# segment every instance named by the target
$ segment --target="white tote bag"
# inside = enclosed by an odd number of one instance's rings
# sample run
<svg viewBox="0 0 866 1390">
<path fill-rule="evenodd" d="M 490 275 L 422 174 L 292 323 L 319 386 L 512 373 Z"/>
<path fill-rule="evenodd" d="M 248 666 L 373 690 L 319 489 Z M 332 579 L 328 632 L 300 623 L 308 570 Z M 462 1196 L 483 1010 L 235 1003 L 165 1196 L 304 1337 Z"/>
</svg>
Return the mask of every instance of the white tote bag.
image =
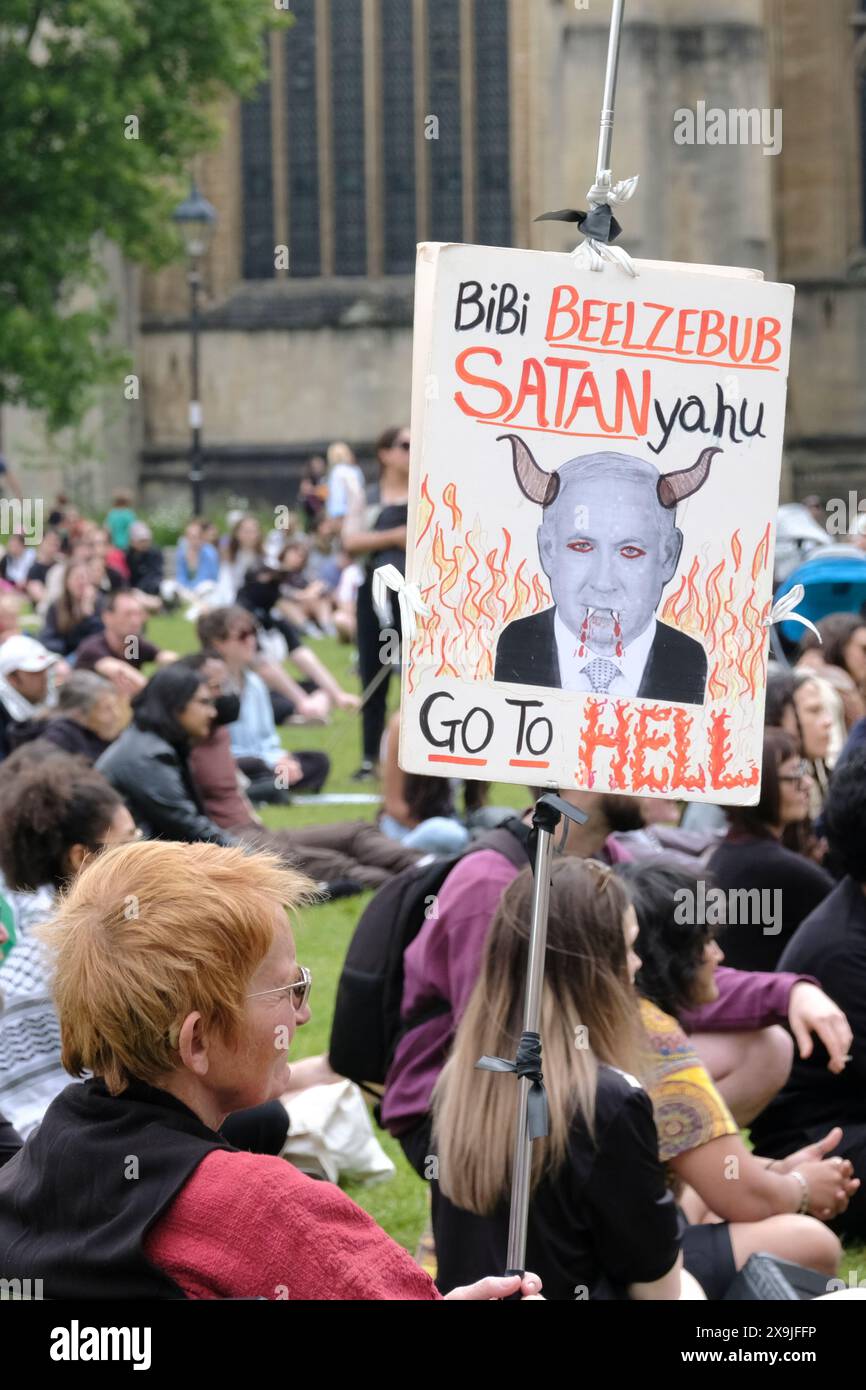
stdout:
<svg viewBox="0 0 866 1390">
<path fill-rule="evenodd" d="M 289 1114 L 289 1133 L 281 1154 L 307 1175 L 337 1183 L 341 1177 L 371 1183 L 391 1179 L 396 1169 L 374 1134 L 368 1111 L 359 1088 L 348 1079 L 337 1083 L 314 1086 L 300 1092 L 286 1094 L 281 1100 Z"/>
</svg>

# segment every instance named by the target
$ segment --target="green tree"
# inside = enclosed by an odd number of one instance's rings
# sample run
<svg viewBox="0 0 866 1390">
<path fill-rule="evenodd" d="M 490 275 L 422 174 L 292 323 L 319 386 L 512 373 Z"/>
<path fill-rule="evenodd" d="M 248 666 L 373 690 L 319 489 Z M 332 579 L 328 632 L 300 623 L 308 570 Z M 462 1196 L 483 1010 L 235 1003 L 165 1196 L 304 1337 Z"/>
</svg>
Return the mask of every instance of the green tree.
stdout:
<svg viewBox="0 0 866 1390">
<path fill-rule="evenodd" d="M 228 93 L 249 94 L 263 75 L 265 30 L 289 18 L 273 0 L 2 0 L 0 15 L 0 402 L 19 402 L 44 411 L 53 430 L 81 418 L 93 387 L 119 365 L 106 338 L 113 318 L 97 256 L 100 237 L 115 243 L 130 260 L 156 267 L 177 255 L 180 246 L 169 215 L 187 189 L 190 159 L 218 136 L 214 104 Z M 75 291 L 90 286 L 86 299 Z"/>
</svg>

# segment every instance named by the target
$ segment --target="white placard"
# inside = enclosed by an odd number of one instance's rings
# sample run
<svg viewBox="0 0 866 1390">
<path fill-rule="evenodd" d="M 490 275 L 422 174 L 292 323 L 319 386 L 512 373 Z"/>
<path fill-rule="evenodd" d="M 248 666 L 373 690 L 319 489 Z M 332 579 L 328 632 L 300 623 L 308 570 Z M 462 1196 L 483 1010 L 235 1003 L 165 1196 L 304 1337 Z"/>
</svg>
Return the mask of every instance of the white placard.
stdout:
<svg viewBox="0 0 866 1390">
<path fill-rule="evenodd" d="M 634 280 L 613 266 L 600 273 L 576 268 L 570 255 L 427 242 L 419 247 L 416 288 L 407 581 L 416 582 L 430 611 L 404 645 L 400 764 L 410 772 L 748 805 L 758 800 L 775 519 L 778 497 L 794 288 L 762 281 L 761 272 L 638 261 Z"/>
</svg>

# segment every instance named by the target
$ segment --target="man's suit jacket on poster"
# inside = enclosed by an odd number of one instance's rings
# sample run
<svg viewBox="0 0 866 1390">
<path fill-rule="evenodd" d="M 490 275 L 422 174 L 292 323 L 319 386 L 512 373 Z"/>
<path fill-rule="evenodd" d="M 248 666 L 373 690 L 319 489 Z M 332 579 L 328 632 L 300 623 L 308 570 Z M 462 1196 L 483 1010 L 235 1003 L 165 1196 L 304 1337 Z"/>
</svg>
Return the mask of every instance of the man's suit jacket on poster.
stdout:
<svg viewBox="0 0 866 1390">
<path fill-rule="evenodd" d="M 704 704 L 708 662 L 705 651 L 699 642 L 667 624 L 657 620 L 656 632 L 636 697 L 677 703 Z M 494 676 L 494 680 L 557 689 L 562 688 L 554 623 L 556 608 L 552 607 L 541 613 L 513 621 L 505 627 L 498 640 Z"/>
</svg>

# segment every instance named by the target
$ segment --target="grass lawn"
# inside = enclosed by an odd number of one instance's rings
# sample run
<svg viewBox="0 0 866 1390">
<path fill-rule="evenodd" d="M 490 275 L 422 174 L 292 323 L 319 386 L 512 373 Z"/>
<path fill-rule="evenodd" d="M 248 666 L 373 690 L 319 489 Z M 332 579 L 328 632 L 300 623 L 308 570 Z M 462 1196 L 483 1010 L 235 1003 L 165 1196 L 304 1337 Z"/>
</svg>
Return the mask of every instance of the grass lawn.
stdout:
<svg viewBox="0 0 866 1390">
<path fill-rule="evenodd" d="M 297 1033 L 291 1054 L 297 1058 L 321 1053 L 327 1048 L 338 977 L 352 933 L 369 894 L 307 909 L 296 932 L 298 958 L 313 971 L 312 1021 Z M 347 1184 L 347 1191 L 397 1241 L 413 1252 L 426 1220 L 427 1191 L 388 1134 L 376 1133 L 397 1168 L 393 1181 L 371 1186 Z M 327 752 L 333 766 L 325 791 L 334 793 L 375 790 L 375 783 L 353 784 L 349 778 L 361 760 L 359 716 L 337 711 L 330 726 L 308 728 L 288 727 L 281 730 L 282 741 L 288 749 L 311 748 Z M 261 815 L 266 824 L 274 828 L 320 824 L 348 819 L 374 819 L 375 806 L 342 806 L 265 808 Z M 181 616 L 157 618 L 148 624 L 148 636 L 159 646 L 182 653 L 197 649 L 193 629 Z M 351 669 L 352 649 L 328 638 L 309 644 L 347 690 L 358 690 L 358 681 Z M 847 1279 L 850 1270 L 866 1284 L 866 1245 L 851 1245 L 844 1253 L 840 1277 Z M 498 784 L 491 788 L 491 803 L 523 807 L 528 797 L 521 787 Z M 397 681 L 391 680 L 389 707 L 395 708 L 398 696 Z"/>
</svg>

